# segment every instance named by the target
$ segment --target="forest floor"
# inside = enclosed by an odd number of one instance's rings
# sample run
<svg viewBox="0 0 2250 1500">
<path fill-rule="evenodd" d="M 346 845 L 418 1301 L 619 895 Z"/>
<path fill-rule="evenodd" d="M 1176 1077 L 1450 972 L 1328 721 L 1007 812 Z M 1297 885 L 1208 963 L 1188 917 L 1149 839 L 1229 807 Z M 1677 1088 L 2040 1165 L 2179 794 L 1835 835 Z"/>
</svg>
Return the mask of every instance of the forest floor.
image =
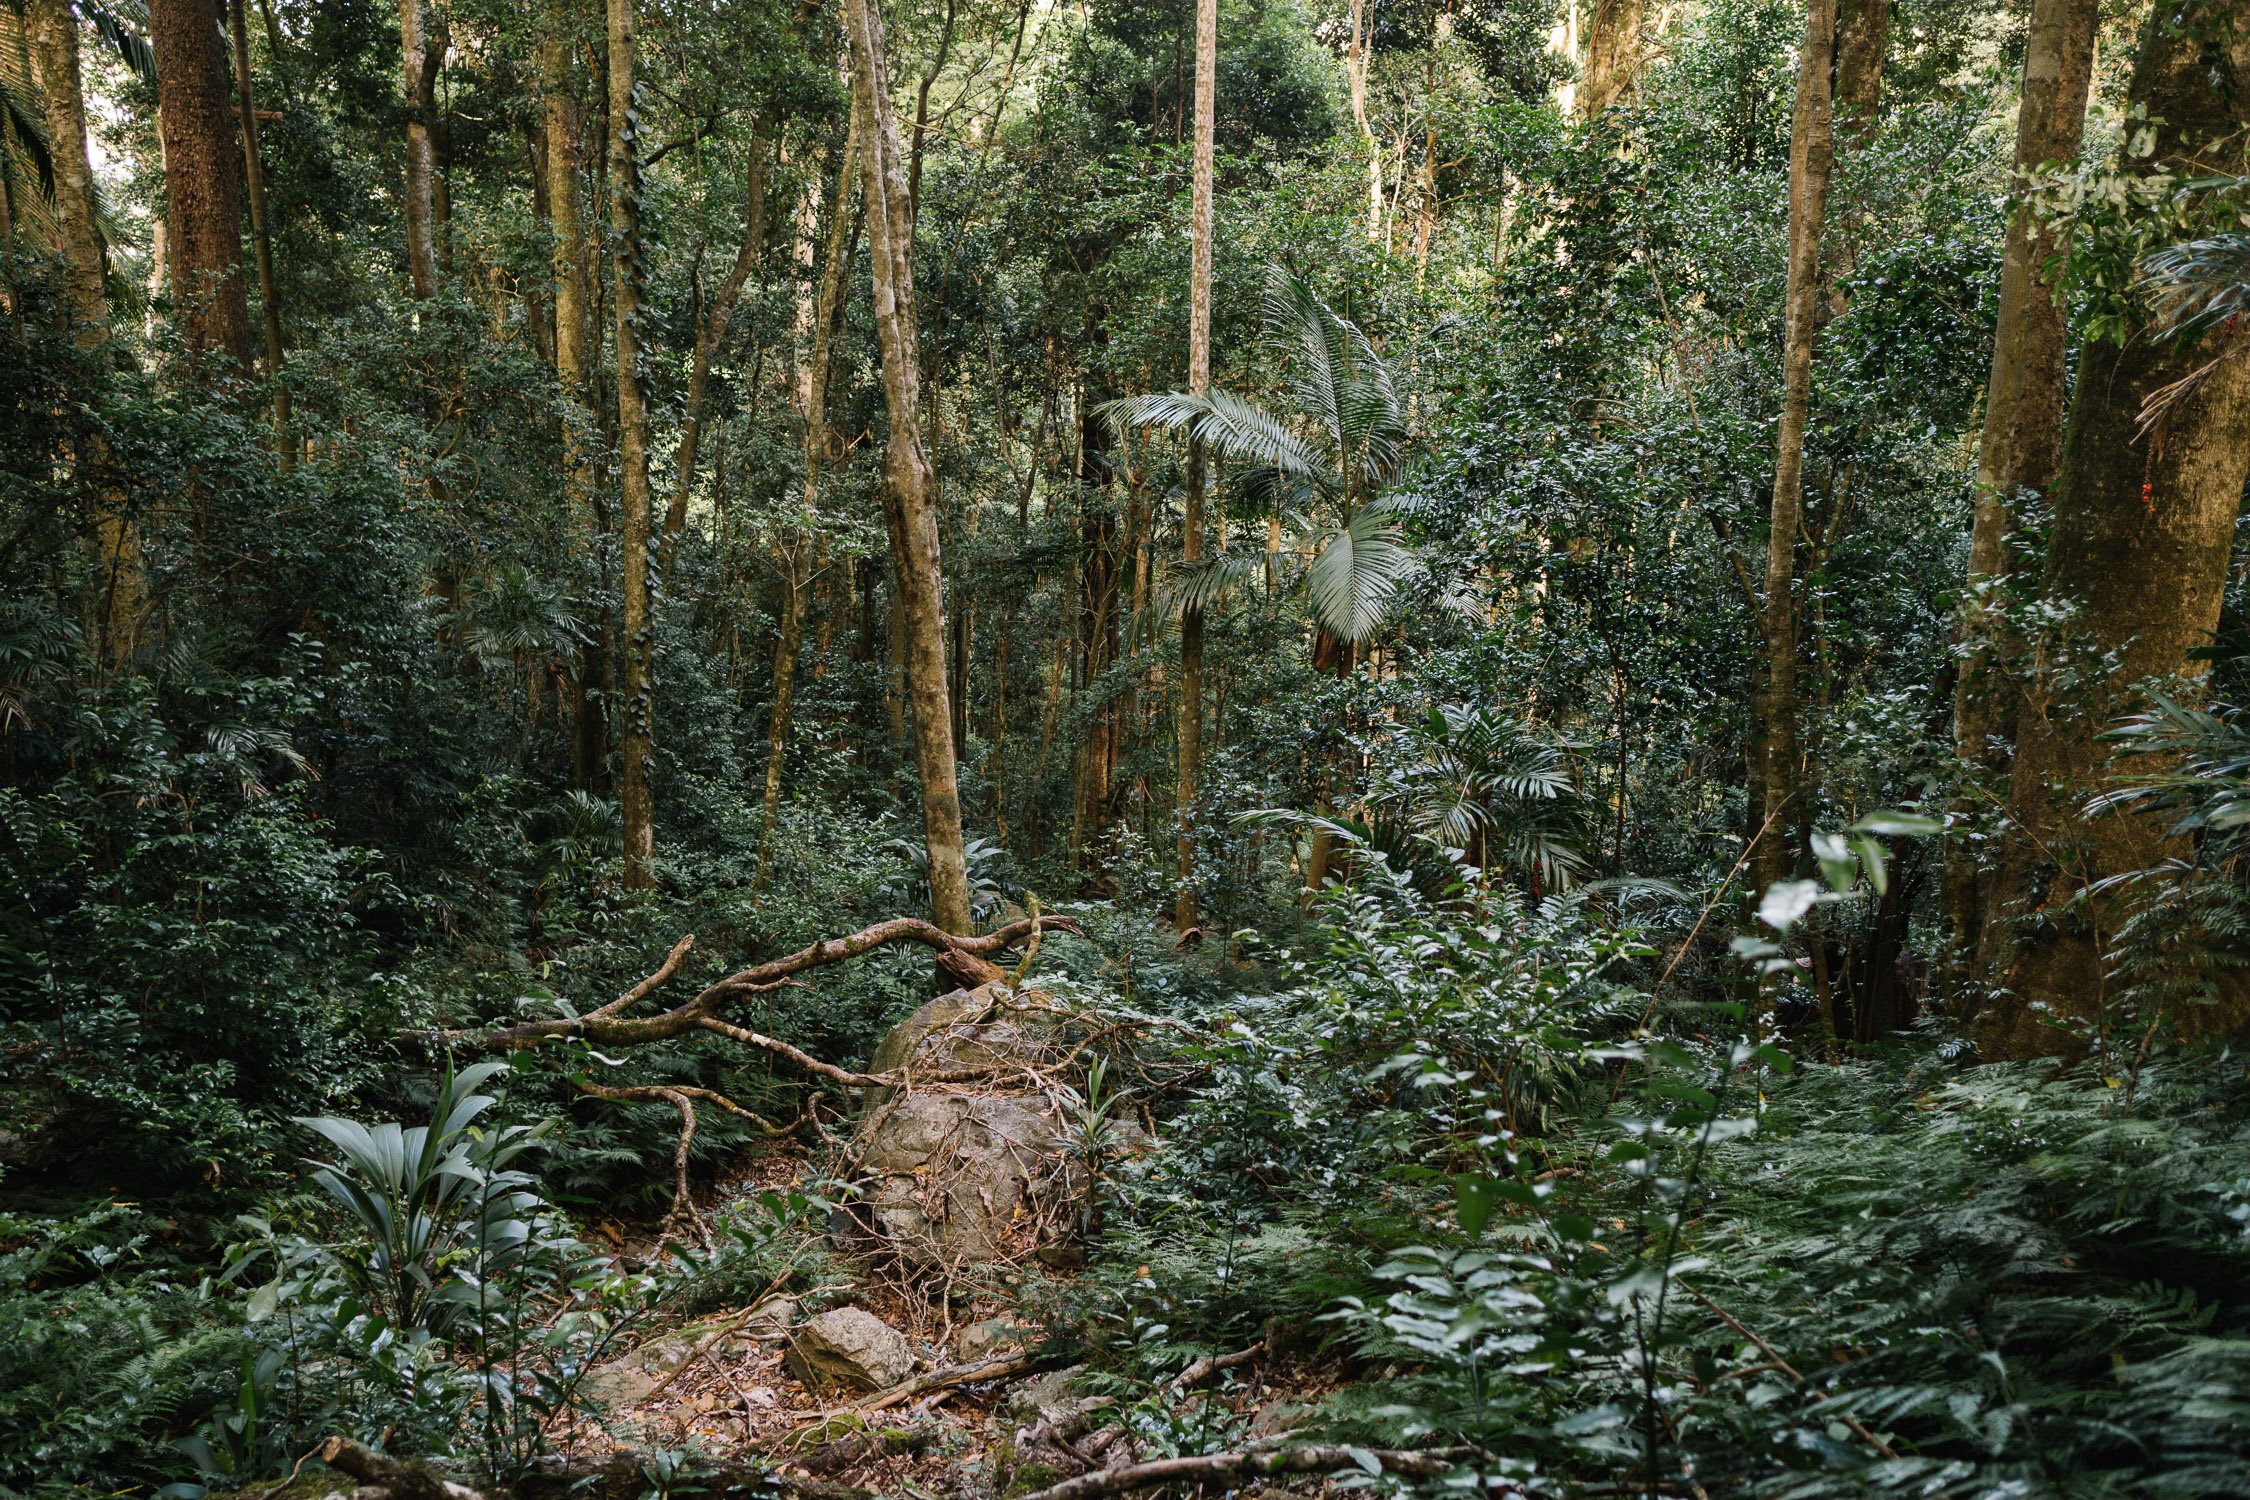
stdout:
<svg viewBox="0 0 2250 1500">
<path fill-rule="evenodd" d="M 1077 1383 L 1085 1368 L 1040 1352 L 1045 1335 L 1027 1306 L 1038 1297 L 994 1294 L 989 1276 L 973 1292 L 939 1278 L 907 1279 L 878 1260 L 838 1257 L 810 1297 L 768 1295 L 647 1332 L 604 1358 L 587 1379 L 592 1410 L 553 1434 L 554 1470 L 584 1480 L 603 1498 L 683 1493 L 713 1482 L 725 1490 L 761 1470 L 791 1493 L 846 1500 L 852 1497 L 986 1497 L 1023 1494 L 1145 1454 L 1116 1398 L 1088 1394 Z M 1345 1377 L 1339 1364 L 1309 1352 L 1258 1352 L 1161 1395 L 1174 1417 L 1228 1425 L 1254 1442 L 1273 1442 Z M 786 1366 L 789 1331 L 800 1301 L 865 1309 L 905 1336 L 916 1357 L 916 1374 L 898 1386 L 875 1392 L 810 1387 Z M 799 1155 L 769 1154 L 714 1192 L 707 1213 L 740 1194 L 808 1187 L 813 1163 Z M 666 1254 L 660 1227 L 599 1221 L 592 1231 L 629 1263 Z M 1237 1493 L 1278 1497 L 1322 1493 L 1322 1481 L 1298 1476 L 1292 1483 L 1252 1480 Z M 1026 1267 L 1021 1275 L 1050 1291 L 1076 1274 L 1069 1268 Z M 652 1454 L 678 1467 L 661 1478 L 649 1470 Z"/>
</svg>

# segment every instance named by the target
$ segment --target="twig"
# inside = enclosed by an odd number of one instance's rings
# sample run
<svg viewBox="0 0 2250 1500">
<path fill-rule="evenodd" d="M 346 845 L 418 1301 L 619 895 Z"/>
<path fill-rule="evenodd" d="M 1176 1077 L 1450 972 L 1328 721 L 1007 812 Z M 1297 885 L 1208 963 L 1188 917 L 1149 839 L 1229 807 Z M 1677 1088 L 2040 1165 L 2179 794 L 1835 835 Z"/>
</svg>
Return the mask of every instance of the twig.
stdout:
<svg viewBox="0 0 2250 1500">
<path fill-rule="evenodd" d="M 1199 1358 L 1184 1369 L 1169 1384 L 1169 1389 L 1175 1393 L 1187 1391 L 1199 1385 L 1216 1373 L 1253 1361 L 1269 1351 L 1271 1339 L 1262 1339 L 1243 1349 L 1224 1356 Z"/>
<path fill-rule="evenodd" d="M 1770 1345 L 1699 1289 L 1679 1283 L 1685 1290 L 1771 1360 L 1774 1366 L 1800 1384 L 1807 1384 L 1806 1378 Z M 1892 1448 L 1849 1413 L 1838 1412 L 1837 1416 L 1851 1430 L 1887 1459 L 1896 1460 L 1899 1456 Z"/>
</svg>

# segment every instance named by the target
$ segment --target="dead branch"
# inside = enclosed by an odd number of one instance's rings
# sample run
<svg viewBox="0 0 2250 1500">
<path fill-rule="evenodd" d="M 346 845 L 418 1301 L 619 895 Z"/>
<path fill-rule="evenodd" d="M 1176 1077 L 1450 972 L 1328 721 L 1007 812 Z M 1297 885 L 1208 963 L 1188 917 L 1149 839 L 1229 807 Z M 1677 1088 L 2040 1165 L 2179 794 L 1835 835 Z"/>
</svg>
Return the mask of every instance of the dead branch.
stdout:
<svg viewBox="0 0 2250 1500">
<path fill-rule="evenodd" d="M 375 1452 L 341 1436 L 329 1436 L 314 1453 L 331 1468 L 354 1479 L 387 1492 L 391 1500 L 483 1500 L 478 1491 L 444 1479 L 423 1465 L 405 1462 Z"/>
<path fill-rule="evenodd" d="M 1215 1374 L 1255 1360 L 1269 1351 L 1271 1339 L 1262 1339 L 1245 1348 L 1225 1356 L 1199 1358 L 1188 1366 L 1170 1382 L 1169 1388 L 1174 1392 L 1184 1392 L 1201 1384 Z"/>
<path fill-rule="evenodd" d="M 676 945 L 662 967 L 624 996 L 582 1016 L 528 1022 L 485 1030 L 442 1033 L 442 1041 L 478 1051 L 501 1052 L 532 1045 L 548 1038 L 580 1038 L 599 1046 L 623 1046 L 676 1038 L 722 1018 L 728 1007 L 746 997 L 780 988 L 796 975 L 903 943 L 919 943 L 934 950 L 946 973 L 968 985 L 1007 979 L 1007 973 L 986 959 L 1050 929 L 1084 936 L 1075 919 L 1058 916 L 1028 917 L 978 937 L 959 937 L 919 918 L 894 918 L 845 937 L 828 939 L 714 982 L 687 1002 L 651 1017 L 628 1017 L 622 1012 L 665 982 L 683 961 L 693 935 Z M 751 1043 L 805 1064 L 807 1055 L 768 1038 Z M 853 1075 L 837 1070 L 823 1075 L 864 1086 L 874 1075 Z M 756 1036 L 745 1031 L 738 1041 Z"/>
<path fill-rule="evenodd" d="M 1242 1476 L 1318 1473 L 1358 1467 L 1358 1454 L 1370 1454 L 1389 1472 L 1420 1478 L 1434 1477 L 1450 1470 L 1469 1449 L 1423 1450 L 1352 1449 L 1342 1445 L 1315 1444 L 1261 1451 L 1239 1450 L 1118 1465 L 1059 1483 L 1028 1495 L 1024 1500 L 1086 1500 L 1169 1483 L 1189 1484 L 1219 1482 Z"/>
<path fill-rule="evenodd" d="M 1029 1353 L 995 1357 L 925 1373 L 870 1397 L 849 1409 L 860 1414 L 870 1414 L 887 1409 L 931 1392 L 989 1380 L 1008 1378 L 1028 1372 L 1050 1361 Z"/>
</svg>

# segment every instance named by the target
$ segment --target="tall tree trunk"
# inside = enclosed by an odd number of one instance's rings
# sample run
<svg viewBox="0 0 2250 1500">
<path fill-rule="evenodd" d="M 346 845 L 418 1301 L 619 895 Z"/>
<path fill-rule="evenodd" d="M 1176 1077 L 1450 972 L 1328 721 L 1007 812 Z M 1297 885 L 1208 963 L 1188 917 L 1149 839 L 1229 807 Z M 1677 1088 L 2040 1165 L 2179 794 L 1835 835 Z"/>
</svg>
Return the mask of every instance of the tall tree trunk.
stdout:
<svg viewBox="0 0 2250 1500">
<path fill-rule="evenodd" d="M 1887 52 L 1891 0 L 1838 0 L 1834 41 L 1833 110 L 1855 140 L 1871 134 L 1878 121 L 1884 66 Z"/>
<path fill-rule="evenodd" d="M 1210 388 L 1217 0 L 1197 0 L 1188 372 L 1190 393 L 1205 396 Z M 1182 610 L 1180 689 L 1175 719 L 1178 745 L 1175 930 L 1184 933 L 1197 924 L 1196 871 L 1193 814 L 1199 794 L 1203 755 L 1204 669 L 1204 621 L 1200 609 Z M 1188 452 L 1182 558 L 1190 566 L 1204 556 L 1206 456 L 1201 442 L 1191 438 Z M 1353 0 L 1354 109 L 1364 128 L 1365 59 L 1361 34 L 1363 0 Z M 1380 217 L 1380 198 L 1371 198 L 1371 214 Z"/>
<path fill-rule="evenodd" d="M 1585 87 L 1579 103 L 1585 118 L 1594 119 L 1629 97 L 1642 61 L 1642 34 L 1645 22 L 1646 0 L 1597 0 L 1590 22 Z"/>
<path fill-rule="evenodd" d="M 538 48 L 554 317 L 554 359 L 558 383 L 571 404 L 561 426 L 565 477 L 572 528 L 581 545 L 591 551 L 603 545 L 596 496 L 596 462 L 587 427 L 594 419 L 595 332 L 590 303 L 588 225 L 580 181 L 582 142 L 580 104 L 573 90 L 570 35 L 563 15 L 553 16 Z M 583 789 L 602 791 L 608 786 L 609 729 L 604 689 L 608 656 L 605 629 L 581 646 L 573 687 L 573 780 Z"/>
<path fill-rule="evenodd" d="M 1755 706 L 1763 746 L 1757 798 L 1765 825 L 1751 865 L 1753 893 L 1783 876 L 1791 861 L 1802 778 L 1797 719 L 1799 611 L 1795 594 L 1797 549 L 1804 522 L 1803 466 L 1815 342 L 1819 324 L 1821 243 L 1833 149 L 1829 71 L 1837 0 L 1811 0 L 1797 80 L 1789 180 L 1790 209 L 1783 363 L 1783 393 L 1760 624 L 1765 652 Z"/>
<path fill-rule="evenodd" d="M 100 349 L 110 335 L 104 255 L 98 227 L 86 140 L 85 113 L 75 17 L 67 0 L 26 0 L 25 27 L 44 109 L 52 167 L 54 215 L 59 233 L 73 341 L 81 349 Z M 98 659 L 114 663 L 131 656 L 145 586 L 138 537 L 124 496 L 112 483 L 97 483 L 93 518 L 94 574 L 98 581 L 91 611 L 93 646 Z M 85 455 L 98 463 L 107 455 L 98 451 Z"/>
<path fill-rule="evenodd" d="M 1366 13 L 1366 0 L 1351 0 L 1350 33 L 1347 68 L 1351 112 L 1367 153 L 1369 178 L 1367 234 L 1371 240 L 1381 237 L 1384 206 L 1383 177 L 1383 151 L 1368 116 L 1366 96 L 1374 42 Z M 1198 89 L 1203 86 L 1203 0 L 1198 0 Z"/>
<path fill-rule="evenodd" d="M 399 0 L 403 79 L 406 109 L 405 214 L 409 270 L 415 298 L 426 301 L 437 293 L 438 269 L 435 241 L 434 181 L 436 173 L 432 131 L 436 112 L 434 88 L 438 59 L 424 23 L 423 0 Z"/>
<path fill-rule="evenodd" d="M 2014 730 L 1997 696 L 1992 657 L 2000 624 L 1995 586 L 2009 571 L 2013 509 L 2018 492 L 2048 493 L 2059 457 L 2064 398 L 2067 312 L 2050 266 L 2067 248 L 2067 230 L 2040 217 L 2027 202 L 2019 202 L 2009 220 L 2004 246 L 1997 323 L 1979 444 L 1967 586 L 1960 628 L 1962 653 L 1955 694 L 1954 749 L 1964 765 L 1990 774 L 2005 767 L 1994 746 Z M 2076 157 L 2082 143 L 2099 0 L 2035 0 L 2028 40 L 2014 158 L 2019 196 L 2032 173 Z M 1947 850 L 1943 896 L 1957 965 L 1971 965 L 1988 912 L 1989 880 L 1971 843 L 1960 839 Z"/>
<path fill-rule="evenodd" d="M 221 353 L 246 370 L 252 359 L 246 299 L 241 278 L 241 210 L 236 129 L 219 13 L 215 0 L 149 0 L 149 28 L 159 79 L 159 118 L 166 178 L 165 248 L 176 315 L 192 356 Z"/>
<path fill-rule="evenodd" d="M 802 320 L 810 338 L 799 380 L 805 471 L 802 520 L 808 529 L 817 519 L 821 480 L 832 442 L 827 416 L 832 331 L 841 310 L 854 249 L 849 229 L 856 192 L 862 118 L 855 104 L 841 153 L 829 210 L 824 264 L 817 299 Z M 793 701 L 794 679 L 802 637 L 802 569 L 810 532 L 800 529 L 793 541 L 776 547 L 783 574 L 783 612 L 772 665 L 773 691 L 763 794 L 757 889 L 764 890 L 770 882 Z M 810 224 L 800 235 L 809 256 Z"/>
<path fill-rule="evenodd" d="M 52 202 L 59 235 L 74 342 L 81 348 L 98 347 L 109 335 L 103 250 L 95 210 L 92 178 L 86 147 L 85 111 L 75 17 L 67 0 L 24 0 L 24 24 L 42 103 L 52 166 Z"/>
<path fill-rule="evenodd" d="M 698 461 L 711 364 L 728 331 L 732 316 L 750 277 L 763 254 L 765 235 L 767 160 L 772 148 L 772 121 L 762 115 L 753 125 L 745 187 L 744 232 L 733 264 L 697 328 L 679 442 L 675 457 L 675 486 L 664 517 L 657 559 L 658 582 L 669 576 L 686 515 Z"/>
<path fill-rule="evenodd" d="M 279 381 L 283 360 L 280 306 L 268 215 L 264 167 L 259 137 L 244 0 L 229 0 L 229 17 L 241 117 L 243 162 L 260 294 L 266 375 L 274 381 L 274 412 L 279 450 L 284 467 L 290 466 L 292 451 L 287 430 L 292 416 L 289 392 Z"/>
<path fill-rule="evenodd" d="M 919 354 L 913 291 L 913 219 L 889 91 L 883 27 L 876 0 L 845 0 L 844 21 L 854 61 L 854 91 L 864 120 L 862 151 L 872 263 L 873 313 L 881 344 L 889 433 L 886 451 L 886 508 L 904 616 L 909 700 L 912 706 L 934 921 L 951 932 L 969 932 L 971 916 L 946 675 L 941 552 L 934 499 L 934 476 L 920 436 Z"/>
<path fill-rule="evenodd" d="M 2100 737 L 2119 714 L 2134 708 L 2138 682 L 2180 674 L 2190 691 L 2208 668 L 2187 658 L 2215 632 L 2250 456 L 2250 358 L 2226 357 L 2146 432 L 2141 413 L 2149 396 L 2201 371 L 2217 350 L 2158 336 L 2127 309 L 2132 325 L 2084 349 L 2053 501 L 2054 523 L 2044 589 L 2051 600 L 2077 609 L 2072 628 L 2095 653 L 2116 652 L 2116 672 L 2059 694 L 2035 693 L 2017 728 L 1998 910 L 1986 947 L 2003 999 L 1980 1030 L 1988 1053 L 2018 1057 L 2056 1049 L 2037 1011 L 2100 1026 L 2105 1018 L 2105 940 L 2127 895 L 2093 889 L 2100 881 L 2183 853 L 2166 817 L 2117 811 L 2087 819 L 2084 803 L 2112 786 Z M 2123 178 L 2162 181 L 2244 172 L 2250 116 L 2250 29 L 2227 0 L 2156 6 L 2143 31 L 2128 102 L 2135 118 L 2147 120 L 2154 148 L 2140 155 L 2129 144 L 2116 169 Z M 2198 1030 L 2241 1031 L 2250 1019 L 2238 986 L 2227 1003 L 2181 1021 Z"/>
<path fill-rule="evenodd" d="M 609 64 L 608 93 L 612 276 L 621 510 L 623 675 L 622 780 L 621 805 L 626 885 L 636 888 L 653 888 L 653 764 L 654 652 L 651 576 L 652 510 L 648 421 L 638 363 L 642 297 L 640 213 L 642 187 L 634 115 L 636 28 L 633 0 L 607 0 Z"/>
</svg>

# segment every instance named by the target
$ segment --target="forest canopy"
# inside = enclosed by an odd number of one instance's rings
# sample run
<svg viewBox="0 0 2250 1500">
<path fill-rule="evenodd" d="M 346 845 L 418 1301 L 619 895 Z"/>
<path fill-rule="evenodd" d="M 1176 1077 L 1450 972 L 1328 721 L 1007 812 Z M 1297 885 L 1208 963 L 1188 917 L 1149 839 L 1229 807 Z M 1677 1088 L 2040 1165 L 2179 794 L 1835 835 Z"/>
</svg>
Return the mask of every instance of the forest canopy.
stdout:
<svg viewBox="0 0 2250 1500">
<path fill-rule="evenodd" d="M 6 0 L 0 55 L 0 1496 L 421 1500 L 1437 1494 L 1672 1499 L 2250 1495 L 2250 548 L 2250 7 L 2207 0 Z"/>
</svg>

